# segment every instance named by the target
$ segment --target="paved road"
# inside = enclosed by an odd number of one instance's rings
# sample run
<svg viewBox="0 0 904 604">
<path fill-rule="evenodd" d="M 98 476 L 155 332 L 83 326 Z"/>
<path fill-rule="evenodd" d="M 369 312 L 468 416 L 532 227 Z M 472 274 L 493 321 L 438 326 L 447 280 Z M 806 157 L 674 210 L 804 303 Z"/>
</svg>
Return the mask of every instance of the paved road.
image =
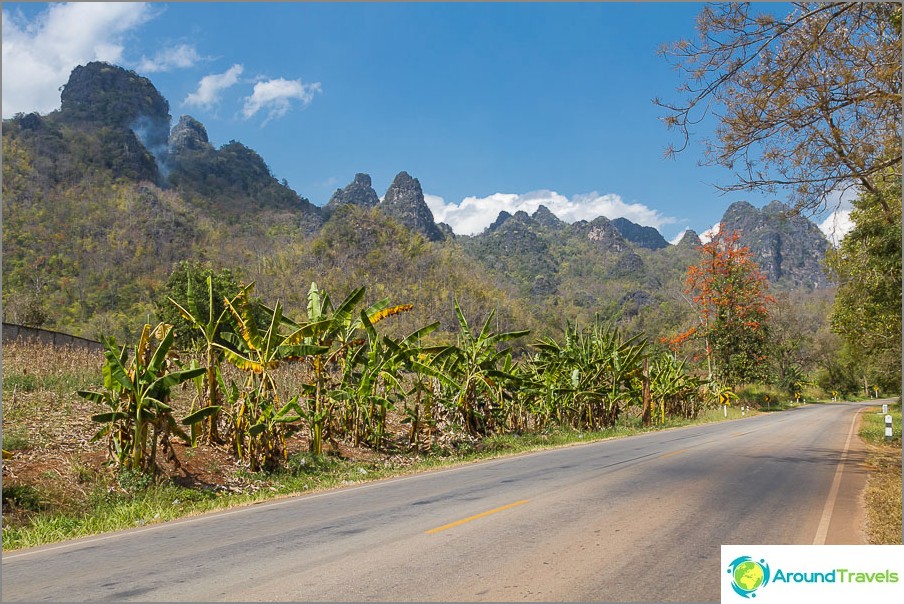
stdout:
<svg viewBox="0 0 904 604">
<path fill-rule="evenodd" d="M 677 429 L 487 462 L 316 494 L 5 555 L 2 561 L 2 600 L 63 601 L 316 601 L 478 601 L 718 601 L 721 544 L 861 543 L 857 500 L 865 478 L 857 437 L 850 437 L 861 404 L 816 405 L 711 425 Z"/>
</svg>

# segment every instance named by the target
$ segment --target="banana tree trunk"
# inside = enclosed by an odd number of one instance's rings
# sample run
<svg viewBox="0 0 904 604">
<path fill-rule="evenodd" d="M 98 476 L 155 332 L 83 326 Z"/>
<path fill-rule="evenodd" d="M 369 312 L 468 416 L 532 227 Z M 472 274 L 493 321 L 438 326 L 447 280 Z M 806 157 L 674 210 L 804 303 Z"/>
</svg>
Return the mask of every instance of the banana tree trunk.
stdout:
<svg viewBox="0 0 904 604">
<path fill-rule="evenodd" d="M 217 405 L 218 399 L 218 391 L 216 377 L 216 368 L 213 348 L 208 347 L 206 356 L 207 368 L 206 379 L 207 377 L 207 406 L 213 406 Z M 215 444 L 221 442 L 218 432 L 218 414 L 216 413 L 205 420 L 206 425 L 204 438 L 208 444 Z"/>
<path fill-rule="evenodd" d="M 322 385 L 321 366 L 320 368 L 319 359 L 315 363 L 315 370 L 316 384 L 314 404 L 311 450 L 314 455 L 318 456 L 322 455 L 322 437 L 323 421 L 320 416 L 322 407 L 321 397 Z"/>
</svg>

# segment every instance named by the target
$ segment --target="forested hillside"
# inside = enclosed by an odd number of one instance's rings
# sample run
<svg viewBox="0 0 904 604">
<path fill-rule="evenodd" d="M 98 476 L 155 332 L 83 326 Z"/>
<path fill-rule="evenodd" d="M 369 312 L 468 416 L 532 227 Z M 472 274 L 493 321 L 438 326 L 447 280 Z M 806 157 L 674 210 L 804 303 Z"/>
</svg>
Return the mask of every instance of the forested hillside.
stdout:
<svg viewBox="0 0 904 604">
<path fill-rule="evenodd" d="M 452 303 L 454 297 L 473 319 L 496 309 L 500 329 L 529 328 L 537 336 L 559 334 L 568 320 L 587 324 L 597 316 L 656 340 L 691 320 L 693 311 L 684 294 L 685 270 L 696 258 L 694 233 L 677 245 L 669 245 L 655 229 L 604 217 L 567 225 L 542 206 L 532 215 L 503 213 L 483 234 L 457 237 L 447 225 L 434 223 L 418 180 L 402 170 L 382 197 L 372 188 L 370 177 L 362 171 L 322 209 L 276 179 L 261 156 L 236 140 L 214 148 L 202 123 L 182 115 L 173 126 L 168 103 L 148 79 L 110 64 L 92 63 L 75 69 L 63 91 L 61 109 L 46 115 L 30 114 L 3 121 L 3 320 L 63 330 L 90 338 L 113 333 L 126 340 L 156 316 L 166 280 L 181 260 L 218 270 L 229 269 L 243 282 L 256 282 L 256 294 L 267 300 L 281 299 L 287 308 L 303 308 L 311 281 L 339 295 L 365 285 L 369 297 L 414 305 L 397 329 L 440 320 L 442 333 L 456 326 Z M 725 218 L 747 239 L 778 287 L 802 289 L 824 288 L 828 284 L 819 263 L 827 245 L 818 230 L 803 217 L 790 222 L 777 218 L 779 206 L 763 209 L 769 220 L 757 222 L 758 210 L 733 206 Z"/>
</svg>

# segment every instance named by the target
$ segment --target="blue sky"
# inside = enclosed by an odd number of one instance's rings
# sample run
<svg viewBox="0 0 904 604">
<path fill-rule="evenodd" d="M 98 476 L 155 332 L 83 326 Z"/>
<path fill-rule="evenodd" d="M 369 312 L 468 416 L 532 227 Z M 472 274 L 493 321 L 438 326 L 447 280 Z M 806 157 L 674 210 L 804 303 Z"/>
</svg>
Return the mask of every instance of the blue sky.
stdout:
<svg viewBox="0 0 904 604">
<path fill-rule="evenodd" d="M 500 209 L 530 211 L 542 202 L 566 220 L 622 216 L 657 228 L 670 240 L 689 227 L 701 232 L 717 222 L 729 204 L 742 198 L 760 207 L 773 198 L 753 193 L 722 195 L 711 183 L 729 184 L 731 175 L 723 169 L 698 167 L 701 149 L 695 144 L 676 159 L 664 159 L 664 149 L 679 138 L 658 120 L 664 113 L 652 102 L 655 97 L 675 100 L 680 77 L 656 51 L 661 44 L 693 35 L 697 3 L 86 3 L 54 4 L 3 2 L 3 117 L 30 111 L 47 112 L 59 107 L 59 89 L 74 66 L 98 59 L 117 63 L 149 78 L 169 101 L 173 120 L 186 113 L 204 123 L 214 146 L 237 140 L 260 152 L 275 176 L 320 206 L 359 172 L 369 173 L 380 196 L 402 169 L 419 179 L 435 215 L 460 233 L 477 232 L 492 221 Z"/>
</svg>

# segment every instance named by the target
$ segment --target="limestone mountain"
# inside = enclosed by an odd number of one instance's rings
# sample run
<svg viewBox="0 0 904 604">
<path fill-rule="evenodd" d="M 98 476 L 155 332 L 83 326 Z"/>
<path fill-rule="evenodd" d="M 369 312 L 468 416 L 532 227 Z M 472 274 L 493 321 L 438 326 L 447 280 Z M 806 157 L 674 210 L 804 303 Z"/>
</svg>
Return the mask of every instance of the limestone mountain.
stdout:
<svg viewBox="0 0 904 604">
<path fill-rule="evenodd" d="M 212 151 L 214 147 L 210 144 L 206 128 L 202 123 L 188 115 L 182 115 L 178 122 L 173 128 L 168 139 L 169 154 L 178 157 L 191 153 Z"/>
<path fill-rule="evenodd" d="M 622 217 L 612 220 L 612 224 L 626 240 L 637 246 L 649 249 L 659 249 L 666 248 L 669 244 L 659 232 L 658 230 L 652 227 L 639 225 Z"/>
<path fill-rule="evenodd" d="M 536 211 L 530 217 L 538 224 L 552 231 L 559 230 L 567 227 L 566 223 L 553 214 L 545 205 L 539 205 Z"/>
<path fill-rule="evenodd" d="M 91 125 L 119 129 L 124 133 L 130 130 L 159 164 L 166 152 L 171 120 L 168 101 L 159 93 L 151 81 L 135 73 L 104 62 L 91 62 L 73 70 L 68 81 L 61 90 L 61 112 L 63 119 L 71 123 L 85 123 Z"/>
<path fill-rule="evenodd" d="M 331 215 L 340 205 L 349 204 L 369 208 L 376 207 L 380 202 L 379 196 L 373 188 L 371 178 L 368 174 L 362 173 L 356 174 L 352 183 L 342 189 L 338 189 L 324 207 L 324 214 Z"/>
<path fill-rule="evenodd" d="M 93 337 L 99 333 L 125 337 L 152 314 L 158 291 L 175 265 L 185 259 L 206 261 L 256 283 L 258 294 L 303 309 L 310 280 L 332 291 L 363 285 L 376 296 L 420 305 L 410 316 L 419 320 L 434 316 L 453 330 L 456 324 L 450 301 L 453 297 L 483 313 L 494 307 L 511 328 L 530 327 L 539 336 L 561 328 L 565 319 L 587 323 L 596 316 L 656 335 L 683 321 L 689 310 L 681 294 L 686 267 L 696 260 L 697 234 L 689 230 L 677 245 L 670 245 L 653 229 L 619 218 L 601 217 L 566 224 L 543 205 L 531 214 L 503 212 L 479 235 L 456 237 L 450 226 L 436 223 L 417 178 L 400 171 L 380 201 L 368 174 L 360 172 L 321 209 L 275 178 L 261 155 L 236 140 L 215 148 L 200 120 L 183 114 L 170 131 L 169 105 L 149 80 L 117 66 L 96 62 L 75 69 L 63 91 L 61 109 L 47 114 L 18 115 L 3 122 L 3 318 L 38 317 L 47 326 Z M 725 223 L 740 229 L 777 287 L 821 287 L 819 262 L 826 246 L 816 226 L 805 219 L 786 216 L 784 205 L 771 204 L 762 210 L 738 203 L 726 212 Z"/>
<path fill-rule="evenodd" d="M 34 160 L 43 181 L 59 183 L 77 180 L 96 170 L 108 170 L 116 177 L 162 183 L 162 173 L 158 164 L 166 151 L 170 119 L 168 102 L 162 97 L 150 81 L 130 71 L 102 62 L 93 62 L 75 68 L 66 84 L 61 89 L 61 108 L 46 115 L 34 113 L 16 116 L 11 120 L 4 120 L 4 136 L 9 127 L 20 143 L 36 151 Z"/>
<path fill-rule="evenodd" d="M 170 134 L 165 165 L 167 174 L 166 185 L 184 195 L 186 199 L 202 208 L 233 216 L 242 216 L 251 211 L 259 211 L 259 218 L 268 213 L 279 213 L 306 232 L 313 233 L 323 224 L 321 209 L 299 195 L 286 184 L 278 182 L 261 156 L 240 142 L 231 141 L 217 149 L 210 145 L 205 127 L 191 116 L 182 116 Z"/>
<path fill-rule="evenodd" d="M 747 202 L 740 201 L 732 204 L 723 215 L 722 224 L 727 230 L 738 230 L 741 234 L 740 243 L 749 247 L 761 269 L 771 282 L 779 287 L 812 289 L 825 287 L 829 284 L 822 265 L 829 244 L 825 236 L 813 222 L 802 216 L 792 213 L 790 207 L 775 200 L 759 210 Z"/>
<path fill-rule="evenodd" d="M 627 241 L 609 219 L 601 215 L 589 222 L 584 220 L 578 221 L 572 224 L 572 230 L 580 236 L 592 242 L 595 247 L 604 251 L 619 253 L 629 249 L 630 246 Z"/>
<path fill-rule="evenodd" d="M 681 248 L 694 249 L 702 244 L 699 235 L 692 229 L 687 229 L 682 236 L 675 246 Z"/>
<path fill-rule="evenodd" d="M 421 234 L 431 241 L 443 241 L 445 237 L 442 231 L 435 222 L 433 215 L 426 203 L 420 182 L 403 170 L 397 174 L 387 191 L 379 208 L 400 223 L 412 230 Z"/>
</svg>

